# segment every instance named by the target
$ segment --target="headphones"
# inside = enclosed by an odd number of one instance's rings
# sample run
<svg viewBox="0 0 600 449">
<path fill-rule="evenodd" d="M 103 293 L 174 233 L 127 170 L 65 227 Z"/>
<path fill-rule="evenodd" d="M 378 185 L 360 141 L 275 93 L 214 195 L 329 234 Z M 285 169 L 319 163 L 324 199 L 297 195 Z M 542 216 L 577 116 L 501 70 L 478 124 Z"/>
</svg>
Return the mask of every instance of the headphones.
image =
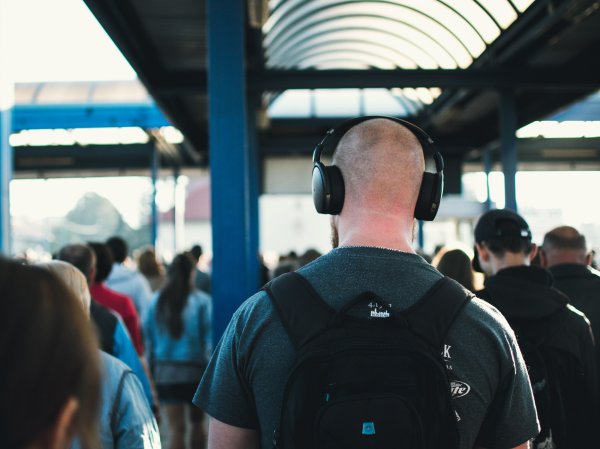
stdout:
<svg viewBox="0 0 600 449">
<path fill-rule="evenodd" d="M 326 142 L 334 142 L 333 148 L 350 129 L 363 122 L 373 119 L 386 119 L 400 124 L 412 132 L 421 144 L 426 159 L 431 156 L 435 164 L 435 173 L 424 172 L 415 210 L 414 217 L 420 220 L 431 221 L 435 218 L 438 210 L 443 190 L 443 170 L 444 166 L 443 159 L 440 153 L 436 151 L 433 145 L 433 141 L 422 129 L 411 123 L 397 118 L 384 116 L 365 116 L 351 119 L 334 128 L 330 129 L 316 146 L 313 152 L 312 191 L 314 204 L 318 213 L 336 215 L 340 213 L 344 203 L 345 189 L 343 177 L 339 168 L 335 165 L 325 166 L 321 161 L 321 156 L 325 148 Z"/>
</svg>

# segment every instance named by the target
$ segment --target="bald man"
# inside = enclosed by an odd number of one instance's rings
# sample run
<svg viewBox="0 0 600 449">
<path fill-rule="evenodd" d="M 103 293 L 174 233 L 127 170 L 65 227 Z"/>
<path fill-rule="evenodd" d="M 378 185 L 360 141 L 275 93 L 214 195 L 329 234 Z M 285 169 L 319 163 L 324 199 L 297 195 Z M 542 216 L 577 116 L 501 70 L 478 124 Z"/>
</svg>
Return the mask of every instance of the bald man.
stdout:
<svg viewBox="0 0 600 449">
<path fill-rule="evenodd" d="M 540 256 L 542 266 L 548 269 L 554 275 L 554 287 L 565 293 L 575 307 L 584 313 L 590 321 L 596 344 L 595 348 L 598 365 L 598 370 L 600 374 L 600 272 L 591 267 L 592 258 L 586 242 L 585 236 L 579 233 L 575 228 L 568 226 L 561 226 L 552 230 L 545 235 Z"/>
<path fill-rule="evenodd" d="M 389 301 L 392 313 L 404 310 L 416 304 L 442 276 L 414 252 L 412 245 L 415 222 L 414 213 L 425 165 L 423 150 L 416 136 L 401 124 L 388 119 L 379 118 L 365 121 L 347 131 L 337 145 L 332 163 L 340 169 L 345 185 L 345 196 L 341 213 L 331 217 L 333 250 L 297 271 L 331 308 L 339 309 L 367 290 Z M 295 358 L 295 350 L 267 294 L 262 291 L 245 301 L 234 315 L 219 344 L 200 384 L 194 402 L 211 416 L 209 427 L 209 449 L 273 448 L 273 436 L 279 422 L 285 383 Z M 465 306 L 448 333 L 443 349 L 443 357 L 449 377 L 464 387 L 451 403 L 455 409 L 461 449 L 484 448 L 527 448 L 529 440 L 538 434 L 538 425 L 529 382 L 521 355 L 512 332 L 501 315 L 481 300 L 473 299 Z"/>
</svg>

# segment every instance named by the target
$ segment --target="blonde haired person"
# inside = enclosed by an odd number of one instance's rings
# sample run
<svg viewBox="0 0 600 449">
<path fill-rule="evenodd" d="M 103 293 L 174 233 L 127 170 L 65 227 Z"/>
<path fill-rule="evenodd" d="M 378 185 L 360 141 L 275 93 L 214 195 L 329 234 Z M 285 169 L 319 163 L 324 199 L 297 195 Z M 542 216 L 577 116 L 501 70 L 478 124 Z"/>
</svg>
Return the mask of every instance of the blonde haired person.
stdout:
<svg viewBox="0 0 600 449">
<path fill-rule="evenodd" d="M 147 401 L 140 381 L 129 367 L 111 355 L 101 351 L 101 357 L 103 366 L 101 411 L 100 416 L 100 434 L 102 449 L 161 449 L 158 426 Z M 89 318 L 90 296 L 86 278 L 77 268 L 66 262 L 54 260 L 38 265 L 50 272 L 63 281 L 72 292 L 76 295 Z M 76 441 L 73 447 L 77 448 L 80 443 Z"/>
</svg>

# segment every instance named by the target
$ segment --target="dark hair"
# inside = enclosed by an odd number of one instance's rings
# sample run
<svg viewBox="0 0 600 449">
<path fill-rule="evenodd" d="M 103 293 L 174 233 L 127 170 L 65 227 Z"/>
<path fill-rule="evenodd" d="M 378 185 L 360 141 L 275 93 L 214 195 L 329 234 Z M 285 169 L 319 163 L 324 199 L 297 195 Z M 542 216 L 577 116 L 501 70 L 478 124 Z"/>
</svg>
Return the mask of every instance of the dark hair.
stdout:
<svg viewBox="0 0 600 449">
<path fill-rule="evenodd" d="M 444 251 L 437 262 L 436 267 L 441 273 L 455 280 L 469 290 L 474 292 L 474 274 L 472 269 L 471 260 L 467 254 L 462 249 L 451 249 L 453 250 Z"/>
<path fill-rule="evenodd" d="M 117 263 L 122 263 L 126 259 L 128 251 L 127 244 L 123 238 L 116 236 L 114 236 L 109 238 L 106 242 L 106 244 L 109 248 L 114 258 Z"/>
<path fill-rule="evenodd" d="M 190 253 L 191 255 L 196 261 L 197 262 L 202 255 L 203 254 L 203 250 L 201 246 L 197 244 L 191 247 Z"/>
<path fill-rule="evenodd" d="M 161 267 L 158 261 L 157 262 L 155 251 L 151 248 L 147 248 L 140 253 L 137 259 L 137 263 L 138 269 L 144 276 L 148 277 L 159 276 L 161 273 Z"/>
<path fill-rule="evenodd" d="M 0 342 L 0 423 L 3 446 L 12 449 L 22 449 L 35 443 L 55 424 L 59 414 L 69 398 L 74 397 L 80 403 L 74 418 L 74 428 L 84 449 L 97 447 L 97 421 L 100 398 L 100 381 L 99 352 L 96 339 L 81 303 L 67 287 L 49 271 L 0 258 Z"/>
<path fill-rule="evenodd" d="M 88 242 L 88 244 L 95 254 L 96 258 L 96 272 L 94 281 L 97 283 L 101 283 L 105 281 L 109 276 L 112 270 L 113 261 L 113 257 L 112 253 L 106 244 L 99 242 Z"/>
<path fill-rule="evenodd" d="M 522 237 L 518 237 L 521 231 L 520 225 L 511 220 L 498 219 L 496 225 L 500 233 L 508 234 L 505 235 L 486 240 L 483 243 L 493 254 L 501 258 L 506 252 L 530 254 L 533 249 L 533 245 L 530 238 Z"/>
<path fill-rule="evenodd" d="M 85 244 L 70 244 L 61 248 L 58 254 L 58 260 L 70 263 L 82 272 L 88 281 L 90 281 L 89 277 L 91 271 L 94 266 L 95 256 L 91 248 Z"/>
<path fill-rule="evenodd" d="M 191 275 L 194 269 L 194 262 L 188 254 L 179 254 L 173 259 L 168 271 L 168 277 L 165 285 L 160 293 L 157 305 L 157 320 L 168 327 L 170 334 L 176 339 L 180 338 L 183 332 L 183 326 L 182 313 L 187 303 L 189 294 L 191 290 Z"/>
</svg>

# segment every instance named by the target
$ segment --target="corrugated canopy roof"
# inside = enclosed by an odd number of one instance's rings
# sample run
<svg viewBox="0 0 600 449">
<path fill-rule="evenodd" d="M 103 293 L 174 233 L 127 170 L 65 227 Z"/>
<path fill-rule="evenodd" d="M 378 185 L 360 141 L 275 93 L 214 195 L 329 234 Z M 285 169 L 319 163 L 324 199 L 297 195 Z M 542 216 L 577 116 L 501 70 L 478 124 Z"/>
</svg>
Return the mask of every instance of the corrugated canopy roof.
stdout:
<svg viewBox="0 0 600 449">
<path fill-rule="evenodd" d="M 534 0 L 372 0 L 368 1 L 360 0 L 270 0 L 271 13 L 263 28 L 266 66 L 278 69 L 428 69 L 464 69 L 469 67 L 486 49 L 506 29 L 532 4 Z M 405 106 L 405 113 L 413 114 L 423 106 L 409 107 L 415 103 L 429 104 L 442 93 L 438 88 L 418 89 L 408 88 L 393 92 Z"/>
</svg>

